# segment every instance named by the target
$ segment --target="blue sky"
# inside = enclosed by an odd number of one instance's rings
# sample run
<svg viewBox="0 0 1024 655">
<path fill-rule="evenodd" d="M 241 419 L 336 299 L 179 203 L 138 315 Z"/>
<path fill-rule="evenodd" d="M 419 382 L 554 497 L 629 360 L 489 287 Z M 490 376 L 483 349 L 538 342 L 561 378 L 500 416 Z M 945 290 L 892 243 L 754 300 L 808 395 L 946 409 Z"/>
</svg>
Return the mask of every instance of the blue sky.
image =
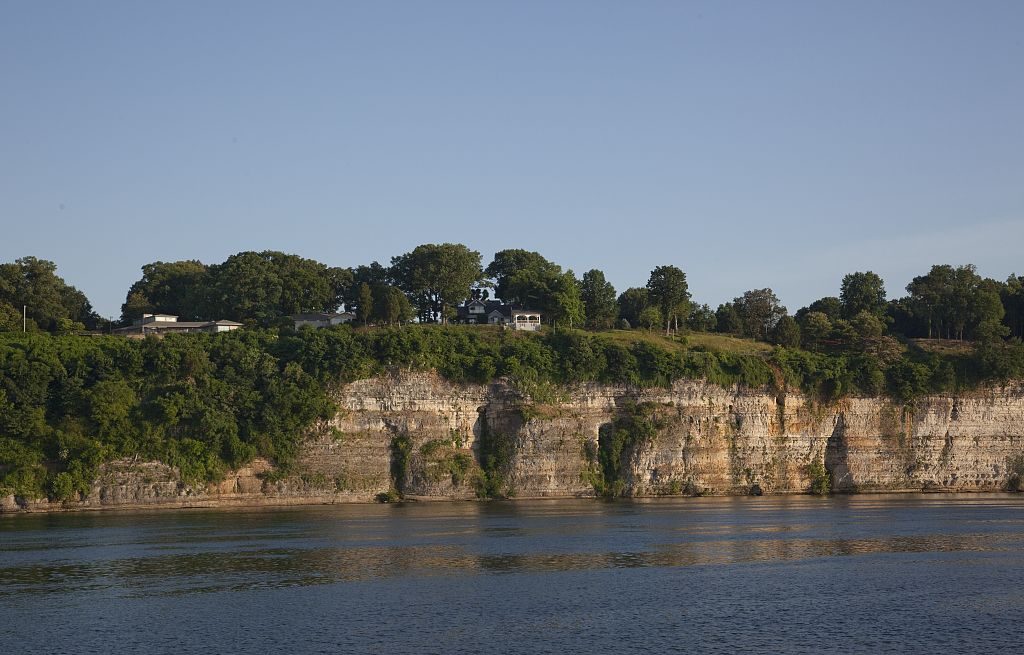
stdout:
<svg viewBox="0 0 1024 655">
<path fill-rule="evenodd" d="M 424 242 L 458 241 L 482 252 L 485 265 L 496 250 L 515 246 L 535 250 L 578 273 L 600 267 L 619 290 L 644 284 L 652 266 L 672 263 L 686 271 L 695 300 L 716 305 L 752 288 L 771 286 L 791 311 L 837 289 L 844 273 L 871 269 L 885 277 L 891 296 L 934 263 L 974 263 L 991 278 L 1024 271 L 1024 4 L 1018 1 L 610 2 L 65 2 L 0 0 L 0 262 L 31 254 L 56 261 L 64 278 L 86 292 L 102 315 L 115 316 L 142 263 L 195 258 L 213 264 L 241 250 L 280 249 L 340 266 L 387 260 Z"/>
</svg>

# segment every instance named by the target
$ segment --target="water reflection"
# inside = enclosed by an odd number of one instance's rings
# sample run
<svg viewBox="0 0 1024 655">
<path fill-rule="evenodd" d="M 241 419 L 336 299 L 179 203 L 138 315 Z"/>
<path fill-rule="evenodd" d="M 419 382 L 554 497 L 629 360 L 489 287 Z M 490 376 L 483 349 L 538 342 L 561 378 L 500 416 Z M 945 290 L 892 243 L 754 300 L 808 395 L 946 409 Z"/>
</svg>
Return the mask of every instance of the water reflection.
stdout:
<svg viewBox="0 0 1024 655">
<path fill-rule="evenodd" d="M 816 501 L 785 499 L 754 503 L 721 498 L 702 502 L 456 504 L 391 509 L 376 507 L 319 508 L 273 512 L 95 516 L 43 517 L 37 520 L 0 522 L 0 597 L 103 590 L 127 597 L 316 585 L 406 577 L 453 576 L 747 564 L 883 554 L 981 552 L 1024 552 L 1023 507 L 1018 497 L 959 500 L 923 498 Z"/>
</svg>

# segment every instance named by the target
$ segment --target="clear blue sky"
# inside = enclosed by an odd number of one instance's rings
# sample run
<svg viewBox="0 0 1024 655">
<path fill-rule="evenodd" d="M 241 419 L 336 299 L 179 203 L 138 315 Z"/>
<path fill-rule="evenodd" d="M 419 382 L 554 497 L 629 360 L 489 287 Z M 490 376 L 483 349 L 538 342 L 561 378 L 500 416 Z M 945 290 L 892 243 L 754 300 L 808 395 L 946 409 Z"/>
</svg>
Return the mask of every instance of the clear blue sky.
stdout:
<svg viewBox="0 0 1024 655">
<path fill-rule="evenodd" d="M 843 273 L 871 269 L 885 277 L 891 296 L 933 263 L 974 263 L 991 278 L 1024 269 L 1024 1 L 602 2 L 254 2 L 71 2 L 0 0 L 0 262 L 30 254 L 56 261 L 64 278 L 87 293 L 101 315 L 117 315 L 127 288 L 147 262 L 197 258 L 212 264 L 242 249 L 280 249 L 340 266 L 382 261 L 426 242 L 461 241 L 489 257 L 506 246 L 532 249 L 577 272 L 601 267 L 618 289 L 644 284 L 652 266 L 673 263 L 687 272 L 695 300 L 715 305 L 752 288 L 771 286 L 792 311 L 822 295 L 835 295 Z"/>
</svg>

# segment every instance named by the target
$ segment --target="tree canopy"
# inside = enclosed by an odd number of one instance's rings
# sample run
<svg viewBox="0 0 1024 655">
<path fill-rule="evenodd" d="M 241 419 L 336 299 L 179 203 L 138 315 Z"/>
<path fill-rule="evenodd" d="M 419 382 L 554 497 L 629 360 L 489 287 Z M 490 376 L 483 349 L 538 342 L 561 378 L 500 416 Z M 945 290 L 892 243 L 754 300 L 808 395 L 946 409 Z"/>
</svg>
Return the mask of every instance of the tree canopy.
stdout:
<svg viewBox="0 0 1024 655">
<path fill-rule="evenodd" d="M 613 328 L 618 312 L 615 288 L 606 280 L 603 272 L 597 269 L 593 269 L 584 273 L 580 286 L 580 291 L 586 316 L 586 326 L 591 329 L 599 330 Z"/>
<path fill-rule="evenodd" d="M 689 314 L 690 304 L 690 295 L 685 273 L 677 267 L 668 265 L 656 267 L 651 273 L 647 285 L 649 302 L 654 306 L 658 308 L 665 325 L 665 331 L 667 335 L 675 322 L 677 328 L 679 315 L 685 317 Z"/>
<path fill-rule="evenodd" d="M 774 292 L 769 288 L 746 291 L 742 296 L 735 298 L 733 302 L 743 334 L 748 336 L 767 340 L 772 330 L 781 318 L 786 315 L 786 308 L 782 306 Z"/>
<path fill-rule="evenodd" d="M 23 309 L 29 328 L 55 332 L 66 332 L 96 327 L 100 319 L 83 293 L 67 283 L 56 273 L 57 267 L 54 262 L 27 256 L 10 263 L 0 264 L 0 330 L 22 330 Z"/>
<path fill-rule="evenodd" d="M 411 252 L 392 258 L 391 276 L 399 288 L 408 294 L 419 315 L 421 322 L 446 322 L 454 312 L 454 306 L 470 297 L 471 288 L 484 278 L 480 253 L 460 244 L 445 243 L 441 244 L 425 244 L 417 247 Z"/>
<path fill-rule="evenodd" d="M 844 276 L 841 285 L 840 300 L 843 317 L 850 320 L 864 310 L 878 317 L 884 316 L 886 311 L 886 292 L 882 278 L 871 271 L 852 273 Z"/>
</svg>

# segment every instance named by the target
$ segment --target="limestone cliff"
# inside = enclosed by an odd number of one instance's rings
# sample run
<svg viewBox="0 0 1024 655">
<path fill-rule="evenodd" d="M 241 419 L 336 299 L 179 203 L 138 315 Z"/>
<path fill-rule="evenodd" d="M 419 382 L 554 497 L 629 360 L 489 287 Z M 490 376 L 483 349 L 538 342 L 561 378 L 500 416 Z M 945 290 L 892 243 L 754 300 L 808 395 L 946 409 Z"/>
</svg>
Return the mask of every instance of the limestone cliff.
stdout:
<svg viewBox="0 0 1024 655">
<path fill-rule="evenodd" d="M 538 403 L 507 384 L 456 385 L 429 373 L 407 373 L 354 382 L 337 390 L 338 416 L 308 435 L 292 473 L 284 477 L 263 460 L 230 474 L 219 484 L 187 485 L 173 468 L 154 462 L 117 461 L 106 466 L 87 498 L 63 508 L 219 505 L 367 501 L 396 489 L 408 498 L 474 498 L 482 491 L 517 497 L 595 496 L 595 488 L 611 483 L 598 455 L 620 429 L 619 418 L 643 406 L 649 429 L 643 438 L 626 439 L 614 481 L 617 491 L 630 496 L 697 494 L 803 493 L 827 470 L 834 492 L 912 491 L 997 491 L 1007 488 L 1024 458 L 1024 386 L 1017 384 L 952 396 L 926 397 L 907 407 L 879 398 L 851 398 L 823 405 L 800 394 L 720 387 L 697 381 L 679 381 L 669 389 L 641 389 L 591 384 L 545 392 L 546 402 Z M 45 501 L 0 498 L 0 511 L 58 509 Z"/>
</svg>

